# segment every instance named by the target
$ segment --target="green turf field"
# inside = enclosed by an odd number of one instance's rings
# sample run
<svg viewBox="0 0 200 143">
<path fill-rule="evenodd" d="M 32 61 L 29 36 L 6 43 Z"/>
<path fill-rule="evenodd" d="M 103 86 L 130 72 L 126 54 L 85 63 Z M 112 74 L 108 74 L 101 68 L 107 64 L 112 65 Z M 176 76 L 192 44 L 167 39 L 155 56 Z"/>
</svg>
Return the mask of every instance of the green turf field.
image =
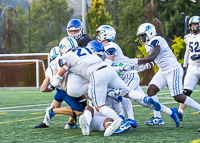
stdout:
<svg viewBox="0 0 200 143">
<path fill-rule="evenodd" d="M 170 143 L 174 142 L 181 143 L 195 143 L 200 142 L 200 132 L 197 132 L 197 129 L 200 128 L 200 114 L 195 110 L 191 108 L 187 107 L 184 112 L 184 117 L 181 123 L 179 128 L 176 127 L 174 121 L 167 115 L 163 113 L 162 114 L 163 119 L 166 123 L 162 126 L 148 126 L 144 124 L 144 121 L 149 120 L 152 116 L 152 110 L 138 105 L 137 103 L 133 102 L 133 106 L 134 110 L 135 118 L 138 124 L 138 128 L 134 128 L 122 134 L 115 134 L 109 137 L 104 137 L 102 132 L 90 132 L 90 136 L 83 136 L 81 130 L 82 129 L 75 129 L 65 130 L 64 127 L 65 122 L 67 121 L 69 117 L 62 115 L 57 115 L 51 120 L 50 127 L 41 129 L 33 128 L 33 126 L 39 123 L 43 120 L 45 113 L 45 108 L 49 106 L 53 99 L 55 92 L 51 93 L 43 93 L 38 90 L 40 89 L 33 89 L 15 90 L 7 89 L 5 90 L 0 90 L 0 143 L 8 142 L 13 143 L 25 143 L 32 142 L 36 143 L 53 142 L 60 143 L 69 142 L 73 143 L 80 142 L 93 142 L 97 143 L 106 142 L 117 142 L 121 143 L 125 142 L 146 143 L 146 142 L 151 143 L 155 142 L 158 143 L 163 143 L 167 142 Z M 166 88 L 159 92 L 159 96 L 160 102 L 171 108 L 172 107 L 177 107 L 178 109 L 179 104 L 177 103 L 170 97 L 169 90 Z M 192 95 L 193 99 L 200 103 L 200 87 L 196 87 Z M 63 104 L 62 107 L 68 106 L 67 104 Z"/>
</svg>

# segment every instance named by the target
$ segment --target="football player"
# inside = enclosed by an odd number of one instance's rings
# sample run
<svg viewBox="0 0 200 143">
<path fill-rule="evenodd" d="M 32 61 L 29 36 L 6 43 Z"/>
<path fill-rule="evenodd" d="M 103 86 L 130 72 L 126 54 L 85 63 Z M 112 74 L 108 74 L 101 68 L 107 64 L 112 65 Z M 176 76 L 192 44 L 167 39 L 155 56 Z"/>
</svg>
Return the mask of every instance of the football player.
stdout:
<svg viewBox="0 0 200 143">
<path fill-rule="evenodd" d="M 50 119 L 56 114 L 60 114 L 69 115 L 71 116 L 69 121 L 68 122 L 65 126 L 65 129 L 75 128 L 79 128 L 77 124 L 73 121 L 76 119 L 76 115 L 81 115 L 83 111 L 83 109 L 86 105 L 82 107 L 81 103 L 78 101 L 82 100 L 81 98 L 77 98 L 69 96 L 62 88 L 56 88 L 57 91 L 54 97 L 54 99 L 49 108 L 47 106 L 46 113 L 44 120 L 39 124 L 33 127 L 36 128 L 40 128 L 49 127 Z M 57 73 L 58 67 L 56 71 L 52 69 L 52 63 L 55 63 L 56 59 L 59 58 L 60 55 L 59 48 L 58 46 L 51 48 L 50 54 L 51 62 L 50 67 L 47 68 L 45 72 L 45 78 L 40 88 L 41 92 L 50 92 L 55 89 L 50 83 L 51 77 L 55 74 Z M 61 104 L 63 100 L 72 108 L 63 108 L 59 110 L 57 109 L 61 107 Z M 52 111 L 54 112 L 51 112 Z"/>
<path fill-rule="evenodd" d="M 115 111 L 105 105 L 105 102 L 107 94 L 107 87 L 113 88 L 116 89 L 121 89 L 119 88 L 125 89 L 122 91 L 128 93 L 124 96 L 126 97 L 133 96 L 138 99 L 140 99 L 147 103 L 152 104 L 152 105 L 156 110 L 160 110 L 160 104 L 156 102 L 147 96 L 140 93 L 140 92 L 129 90 L 125 83 L 120 79 L 114 69 L 110 67 L 107 63 L 102 61 L 102 59 L 94 54 L 90 49 L 86 47 L 80 48 L 76 48 L 77 43 L 74 39 L 69 37 L 65 37 L 60 41 L 59 46 L 60 51 L 63 56 L 62 57 L 63 65 L 55 76 L 51 83 L 54 87 L 56 87 L 60 86 L 61 80 L 63 79 L 63 75 L 68 71 L 73 72 L 73 73 L 81 76 L 90 81 L 88 88 L 88 95 L 90 99 L 92 99 L 93 106 L 95 106 L 95 109 L 102 114 L 108 118 L 115 120 L 120 118 L 122 120 L 116 113 Z"/>
<path fill-rule="evenodd" d="M 91 37 L 85 34 L 83 34 L 83 26 L 81 21 L 77 19 L 71 19 L 68 23 L 66 30 L 67 30 L 68 36 L 73 37 L 75 38 L 77 42 L 79 47 L 83 47 L 87 46 L 87 45 L 92 39 Z"/>
<path fill-rule="evenodd" d="M 200 77 L 200 37 L 200 17 L 198 16 L 195 16 L 191 17 L 188 24 L 190 29 L 191 33 L 185 36 L 184 39 L 186 45 L 186 49 L 184 57 L 184 61 L 183 66 L 184 74 L 186 74 L 184 81 L 184 92 L 183 90 L 184 95 L 189 96 L 191 95 Z M 181 103 L 180 104 L 178 114 L 181 121 L 183 120 L 183 111 L 186 107 L 187 106 Z M 188 71 L 187 69 L 188 61 L 189 62 Z"/>
<path fill-rule="evenodd" d="M 113 119 L 111 119 L 107 118 L 100 113 L 96 111 L 96 109 L 92 106 L 91 101 L 90 99 L 89 101 L 89 105 L 91 106 L 86 106 L 83 115 L 80 116 L 79 121 L 80 127 L 82 130 L 83 135 L 89 135 L 90 131 L 105 131 L 104 134 L 104 136 L 109 136 L 113 134 L 114 133 L 122 133 L 125 131 L 129 130 L 131 127 L 131 125 L 127 122 L 124 121 L 122 122 L 118 119 L 113 122 Z M 123 109 L 121 102 L 119 100 L 109 96 L 107 96 L 106 101 L 106 105 L 114 110 L 115 108 L 119 114 Z M 121 125 L 121 122 L 123 125 L 124 126 L 119 126 Z"/>
<path fill-rule="evenodd" d="M 116 32 L 114 28 L 109 25 L 102 25 L 96 30 L 97 34 L 97 37 L 96 37 L 99 42 L 101 42 L 105 49 L 105 56 L 106 56 L 105 60 L 108 64 L 117 69 L 119 69 L 118 67 L 122 66 L 126 66 L 131 64 L 131 62 L 128 57 L 124 56 L 124 55 L 121 49 L 117 44 L 113 42 L 115 38 Z M 129 71 L 124 71 L 122 72 L 118 70 L 118 74 L 119 76 L 126 84 L 131 90 L 136 90 L 143 94 L 145 94 L 139 84 L 140 82 L 140 78 L 138 74 L 135 70 Z M 124 99 L 122 102 L 128 114 L 128 118 L 127 121 L 133 126 L 131 127 L 136 127 L 135 125 L 136 121 L 134 119 L 133 109 L 132 106 L 129 106 L 132 104 L 130 100 L 128 99 Z M 133 99 L 137 102 L 145 107 L 151 108 L 146 104 L 141 100 L 135 99 L 134 98 L 134 97 L 130 97 Z M 146 65 L 142 66 L 143 70 L 146 69 L 150 68 L 148 63 Z M 160 119 L 158 123 L 156 124 L 163 125 L 164 123 L 164 121 Z M 138 65 L 137 68 L 139 68 Z"/>
<path fill-rule="evenodd" d="M 153 24 L 149 23 L 144 23 L 139 26 L 137 33 L 137 36 L 139 36 L 141 40 L 145 45 L 145 48 L 148 54 L 148 56 L 143 58 L 137 59 L 136 58 L 135 64 L 141 64 L 148 63 L 154 61 L 156 61 L 155 62 L 159 68 L 159 70 L 154 76 L 150 82 L 147 91 L 148 96 L 152 97 L 155 101 L 158 101 L 158 98 L 156 94 L 167 85 L 168 85 L 171 95 L 174 99 L 176 101 L 180 103 L 184 103 L 186 105 L 199 111 L 200 111 L 200 104 L 198 103 L 188 96 L 184 96 L 182 89 L 182 84 L 183 70 L 180 64 L 177 60 L 165 39 L 161 36 L 157 36 L 156 30 Z M 171 115 L 174 113 L 178 116 L 178 111 L 175 107 L 171 109 L 166 107 L 164 109 L 162 104 L 161 106 L 161 111 Z M 179 117 L 176 122 L 177 127 L 178 127 L 180 122 Z"/>
</svg>

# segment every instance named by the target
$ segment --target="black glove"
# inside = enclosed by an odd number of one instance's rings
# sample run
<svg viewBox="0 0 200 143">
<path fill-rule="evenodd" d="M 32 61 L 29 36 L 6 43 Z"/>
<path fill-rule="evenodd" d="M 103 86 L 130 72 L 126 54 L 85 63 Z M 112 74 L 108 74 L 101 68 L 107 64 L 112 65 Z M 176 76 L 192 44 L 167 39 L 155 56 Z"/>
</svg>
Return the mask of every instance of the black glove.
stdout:
<svg viewBox="0 0 200 143">
<path fill-rule="evenodd" d="M 49 83 L 48 88 L 52 90 L 52 91 L 56 89 L 55 88 L 51 83 L 50 85 Z"/>
<path fill-rule="evenodd" d="M 187 72 L 187 67 L 183 67 L 183 74 L 185 75 Z"/>
<path fill-rule="evenodd" d="M 195 54 L 190 57 L 193 61 L 200 59 L 200 53 L 199 55 Z"/>
</svg>

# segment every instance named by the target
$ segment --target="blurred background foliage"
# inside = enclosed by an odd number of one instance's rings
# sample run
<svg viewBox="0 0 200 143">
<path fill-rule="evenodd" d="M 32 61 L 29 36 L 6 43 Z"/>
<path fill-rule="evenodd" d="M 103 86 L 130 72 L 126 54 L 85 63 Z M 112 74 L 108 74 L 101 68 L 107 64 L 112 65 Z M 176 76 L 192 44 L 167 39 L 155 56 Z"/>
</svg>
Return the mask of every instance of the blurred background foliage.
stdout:
<svg viewBox="0 0 200 143">
<path fill-rule="evenodd" d="M 115 41 L 120 45 L 125 55 L 131 58 L 138 56 L 141 57 L 146 55 L 142 51 L 141 53 L 140 45 L 136 39 L 138 38 L 136 34 L 138 26 L 144 22 L 149 22 L 154 24 L 157 30 L 158 35 L 163 36 L 168 42 L 175 54 L 179 60 L 183 59 L 185 47 L 183 42 L 184 32 L 184 21 L 185 17 L 180 13 L 183 12 L 189 16 L 198 15 L 200 12 L 200 1 L 193 2 L 189 0 L 91 0 L 91 7 L 88 6 L 88 11 L 86 16 L 89 32 L 88 34 L 95 39 L 96 29 L 103 24 L 108 24 L 114 27 L 117 33 Z M 67 35 L 65 28 L 74 13 L 74 9 L 69 7 L 67 0 L 49 0 L 45 1 L 41 0 L 33 0 L 29 2 L 29 9 L 24 9 L 23 6 L 16 6 L 15 10 L 11 9 L 5 11 L 1 25 L 2 29 L 2 48 L 1 53 L 21 53 L 48 52 L 52 47 L 57 45 L 62 38 Z M 0 11 L 2 11 L 6 4 L 0 5 Z M 189 33 L 188 28 L 186 33 Z"/>
</svg>

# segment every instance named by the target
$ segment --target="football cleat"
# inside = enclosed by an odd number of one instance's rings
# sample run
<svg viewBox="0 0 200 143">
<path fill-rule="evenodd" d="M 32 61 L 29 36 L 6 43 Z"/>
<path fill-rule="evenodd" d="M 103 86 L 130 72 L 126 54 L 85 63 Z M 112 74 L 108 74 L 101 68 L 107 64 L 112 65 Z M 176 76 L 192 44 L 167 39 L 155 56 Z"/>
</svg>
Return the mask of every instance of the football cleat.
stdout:
<svg viewBox="0 0 200 143">
<path fill-rule="evenodd" d="M 180 121 L 183 121 L 183 114 L 179 112 L 178 111 L 178 116 Z"/>
<path fill-rule="evenodd" d="M 123 115 L 119 115 L 120 118 L 124 121 L 125 121 L 125 117 Z"/>
<path fill-rule="evenodd" d="M 173 111 L 172 112 L 171 118 L 175 121 L 176 127 L 179 127 L 180 123 L 179 117 L 178 116 L 178 112 L 177 108 L 169 108 Z"/>
<path fill-rule="evenodd" d="M 143 100 L 144 102 L 145 103 L 146 103 L 151 106 L 154 110 L 159 111 L 160 111 L 161 107 L 159 103 L 153 100 L 151 97 L 145 96 Z"/>
<path fill-rule="evenodd" d="M 136 121 L 132 119 L 127 119 L 126 121 L 134 128 L 136 128 L 138 126 Z"/>
<path fill-rule="evenodd" d="M 121 121 L 121 125 L 120 126 L 114 133 L 118 134 L 122 133 L 131 129 L 131 125 L 127 122 L 125 121 Z"/>
<path fill-rule="evenodd" d="M 116 98 L 116 99 L 120 96 L 124 96 L 128 93 L 128 89 L 122 88 L 118 89 L 115 89 L 108 91 L 107 95 L 108 93 L 108 96 Z"/>
<path fill-rule="evenodd" d="M 85 115 L 81 115 L 79 119 L 80 129 L 81 127 L 82 133 L 84 136 L 89 135 L 89 130 L 90 132 L 89 125 L 87 124 L 87 120 L 85 116 Z"/>
<path fill-rule="evenodd" d="M 120 120 L 122 119 L 121 118 L 117 118 L 119 119 L 114 120 L 110 126 L 105 130 L 104 135 L 105 136 L 110 136 L 120 127 L 121 123 L 121 122 L 125 122 Z"/>
<path fill-rule="evenodd" d="M 46 125 L 46 124 L 42 122 L 39 124 L 34 126 L 34 128 L 45 128 L 50 127 Z"/>
<path fill-rule="evenodd" d="M 156 125 L 164 125 L 164 120 L 163 122 L 162 118 L 154 117 L 156 118 L 154 118 L 149 121 L 145 121 L 144 124 L 151 126 Z"/>
<path fill-rule="evenodd" d="M 66 121 L 64 129 L 80 129 L 80 128 L 76 123 L 70 124 L 69 125 Z"/>
<path fill-rule="evenodd" d="M 200 128 L 199 127 L 198 132 L 200 132 Z"/>
<path fill-rule="evenodd" d="M 51 110 L 55 107 L 47 107 L 46 110 L 46 114 L 44 119 L 44 123 L 48 126 L 49 126 L 50 121 L 53 116 L 55 116 L 55 113 Z"/>
</svg>

